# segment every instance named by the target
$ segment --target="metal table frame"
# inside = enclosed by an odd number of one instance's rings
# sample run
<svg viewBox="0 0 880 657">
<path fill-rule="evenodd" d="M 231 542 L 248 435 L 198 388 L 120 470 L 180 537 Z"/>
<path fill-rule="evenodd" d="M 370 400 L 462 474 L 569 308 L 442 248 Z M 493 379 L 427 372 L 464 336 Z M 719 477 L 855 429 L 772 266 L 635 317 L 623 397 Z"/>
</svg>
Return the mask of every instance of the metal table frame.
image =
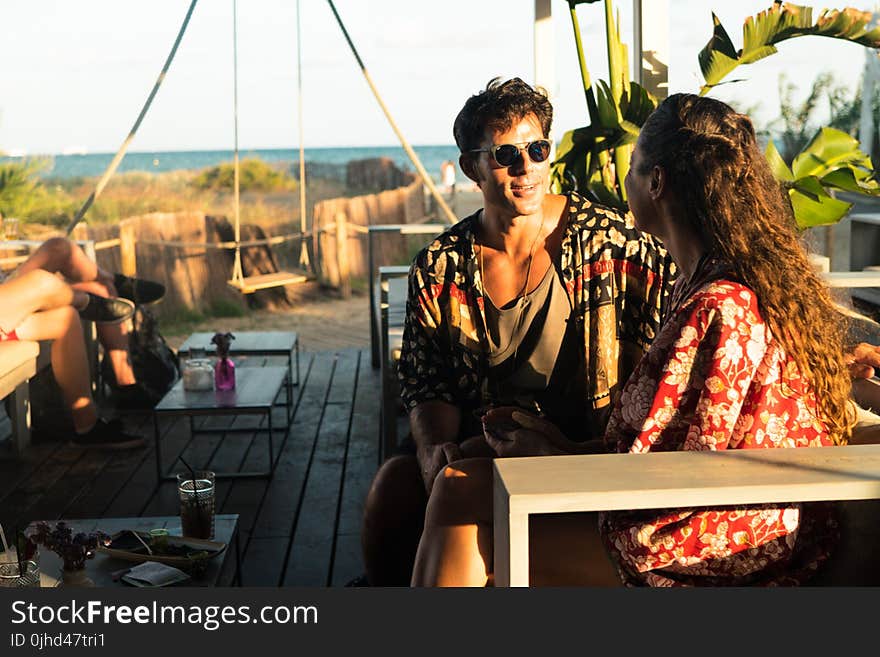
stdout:
<svg viewBox="0 0 880 657">
<path fill-rule="evenodd" d="M 290 373 L 286 371 L 269 403 L 256 403 L 243 406 L 218 404 L 211 406 L 162 409 L 161 405 L 168 396 L 182 388 L 182 380 L 178 381 L 172 389 L 153 410 L 153 421 L 157 478 L 159 482 L 176 480 L 176 476 L 162 471 L 161 438 L 159 423 L 159 416 L 188 416 L 191 437 L 203 433 L 268 433 L 269 470 L 262 472 L 215 472 L 216 479 L 272 478 L 281 453 L 274 455 L 274 430 L 283 430 L 285 436 L 290 428 L 292 420 L 291 413 L 293 407 L 291 387 L 288 383 Z M 195 427 L 194 417 L 199 416 L 219 416 L 222 415 L 267 415 L 267 428 L 257 427 L 213 429 L 199 429 Z M 273 427 L 272 410 L 283 387 L 286 394 L 285 413 L 286 423 L 279 427 Z M 238 376 L 250 376 L 254 372 L 264 373 L 268 370 L 285 370 L 279 367 L 241 367 L 236 370 Z M 236 391 L 205 391 L 192 393 L 206 399 L 209 394 L 222 402 L 224 394 L 233 397 Z"/>
</svg>

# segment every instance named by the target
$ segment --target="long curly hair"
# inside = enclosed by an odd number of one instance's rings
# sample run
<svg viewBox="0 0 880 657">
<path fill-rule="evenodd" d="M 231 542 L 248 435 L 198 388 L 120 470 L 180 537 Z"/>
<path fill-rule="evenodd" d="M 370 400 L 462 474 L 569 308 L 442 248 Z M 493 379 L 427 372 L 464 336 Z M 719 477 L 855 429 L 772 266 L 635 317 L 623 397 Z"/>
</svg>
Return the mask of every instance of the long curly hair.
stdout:
<svg viewBox="0 0 880 657">
<path fill-rule="evenodd" d="M 850 401 L 851 383 L 844 359 L 845 319 L 834 307 L 828 288 L 814 271 L 800 242 L 788 193 L 773 175 L 757 143 L 752 121 L 721 101 L 689 94 L 675 94 L 664 100 L 646 122 L 639 137 L 639 173 L 646 174 L 656 165 L 665 170 L 669 187 L 681 206 L 684 219 L 703 240 L 708 249 L 732 267 L 739 280 L 755 292 L 764 318 L 772 332 L 812 386 L 816 401 L 815 416 L 823 422 L 835 444 L 845 444 L 855 421 Z"/>
</svg>

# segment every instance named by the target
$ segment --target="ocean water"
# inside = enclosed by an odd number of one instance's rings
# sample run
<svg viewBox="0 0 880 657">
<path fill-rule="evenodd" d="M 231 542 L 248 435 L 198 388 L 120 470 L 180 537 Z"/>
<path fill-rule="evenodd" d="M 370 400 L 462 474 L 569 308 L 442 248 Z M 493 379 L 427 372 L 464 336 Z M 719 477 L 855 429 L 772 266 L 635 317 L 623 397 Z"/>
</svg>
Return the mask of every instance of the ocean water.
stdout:
<svg viewBox="0 0 880 657">
<path fill-rule="evenodd" d="M 402 169 L 414 172 L 415 168 L 402 148 L 392 146 L 375 147 L 325 148 L 305 148 L 306 176 L 312 167 L 314 176 L 344 178 L 346 165 L 348 161 L 380 157 L 389 157 Z M 204 150 L 195 151 L 128 152 L 116 172 L 134 171 L 163 172 L 178 170 L 197 170 L 233 160 L 233 150 Z M 51 165 L 42 175 L 47 178 L 93 177 L 101 175 L 112 160 L 114 153 L 96 153 L 92 154 L 63 154 L 47 156 Z M 413 147 L 424 168 L 435 181 L 439 181 L 441 164 L 446 160 L 452 160 L 456 165 L 458 180 L 463 183 L 466 179 L 458 169 L 458 149 L 453 145 L 430 145 Z M 257 157 L 272 163 L 289 163 L 298 170 L 299 152 L 293 149 L 258 149 L 239 151 L 240 158 Z M 5 157 L 1 161 L 21 161 L 20 157 Z"/>
</svg>

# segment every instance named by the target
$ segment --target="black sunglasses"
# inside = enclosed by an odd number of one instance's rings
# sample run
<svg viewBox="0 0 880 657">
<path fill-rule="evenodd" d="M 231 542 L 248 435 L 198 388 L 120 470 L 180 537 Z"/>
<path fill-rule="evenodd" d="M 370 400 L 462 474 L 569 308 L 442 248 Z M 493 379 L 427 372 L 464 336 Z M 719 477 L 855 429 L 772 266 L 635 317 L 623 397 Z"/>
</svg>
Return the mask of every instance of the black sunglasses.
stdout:
<svg viewBox="0 0 880 657">
<path fill-rule="evenodd" d="M 551 145 L 550 141 L 545 139 L 535 141 L 510 144 L 493 145 L 491 148 L 473 149 L 467 152 L 473 153 L 482 152 L 488 152 L 499 166 L 508 167 L 513 165 L 518 162 L 521 156 L 521 152 L 525 150 L 533 162 L 538 163 L 545 161 L 550 156 Z"/>
</svg>

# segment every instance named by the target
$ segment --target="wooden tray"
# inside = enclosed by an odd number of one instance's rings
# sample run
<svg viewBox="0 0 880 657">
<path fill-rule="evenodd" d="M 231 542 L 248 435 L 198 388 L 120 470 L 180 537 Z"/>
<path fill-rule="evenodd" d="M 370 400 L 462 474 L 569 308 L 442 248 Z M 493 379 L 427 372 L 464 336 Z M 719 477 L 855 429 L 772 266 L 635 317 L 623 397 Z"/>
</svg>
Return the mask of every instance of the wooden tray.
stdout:
<svg viewBox="0 0 880 657">
<path fill-rule="evenodd" d="M 150 555 L 142 545 L 128 549 L 120 549 L 109 547 L 99 546 L 95 551 L 111 557 L 134 562 L 153 561 L 176 567 L 187 566 L 212 559 L 223 553 L 227 547 L 226 543 L 194 538 L 170 535 L 166 537 L 169 546 L 185 546 L 207 553 L 200 557 L 156 554 Z M 116 541 L 127 534 L 138 534 L 149 546 L 150 536 L 148 532 L 134 532 L 134 530 L 126 530 L 114 533 L 111 537 L 112 541 Z"/>
</svg>

